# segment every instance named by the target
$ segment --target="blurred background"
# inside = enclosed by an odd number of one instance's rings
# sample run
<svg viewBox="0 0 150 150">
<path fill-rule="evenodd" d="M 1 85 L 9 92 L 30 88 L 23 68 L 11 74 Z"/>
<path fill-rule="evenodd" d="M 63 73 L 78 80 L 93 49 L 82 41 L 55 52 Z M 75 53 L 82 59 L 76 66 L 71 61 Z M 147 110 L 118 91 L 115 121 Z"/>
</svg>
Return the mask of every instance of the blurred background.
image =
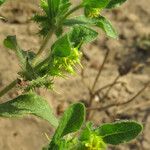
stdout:
<svg viewBox="0 0 150 150">
<path fill-rule="evenodd" d="M 128 144 L 108 148 L 111 150 L 150 150 L 150 86 L 146 86 L 150 79 L 150 0 L 129 0 L 121 7 L 110 11 L 104 11 L 103 13 L 112 23 L 118 32 L 119 38 L 116 40 L 108 38 L 99 30 L 100 36 L 92 43 L 87 45 L 82 48 L 84 54 L 82 59 L 83 69 L 78 66 L 76 76 L 69 76 L 67 80 L 59 78 L 55 80 L 55 92 L 51 91 L 41 90 L 38 92 L 45 97 L 53 108 L 55 112 L 58 116 L 61 115 L 65 108 L 71 103 L 78 101 L 84 102 L 86 105 L 90 98 L 89 86 L 91 87 L 107 53 L 109 52 L 108 57 L 96 86 L 98 91 L 95 95 L 91 112 L 90 120 L 94 121 L 96 125 L 106 122 L 110 122 L 121 119 L 133 119 L 143 123 L 144 127 L 143 133 L 135 140 Z M 13 53 L 4 48 L 3 43 L 4 38 L 8 35 L 16 35 L 20 44 L 23 49 L 28 50 L 32 49 L 36 52 L 42 42 L 41 38 L 37 36 L 38 26 L 29 19 L 36 13 L 40 11 L 38 4 L 38 0 L 15 0 L 6 2 L 0 9 L 0 15 L 5 17 L 9 20 L 7 21 L 0 20 L 0 89 L 1 89 L 17 77 L 17 71 L 19 70 L 18 61 Z M 49 144 L 45 134 L 51 136 L 54 131 L 48 123 L 32 116 L 30 116 L 23 119 L 10 119 L 0 118 L 0 150 L 40 150 L 44 145 Z M 15 97 L 19 92 L 15 90 L 9 92 L 9 94 L 0 99 L 0 104 Z M 106 85 L 115 83 L 105 98 L 103 96 L 108 89 Z M 77 4 L 79 0 L 72 0 L 72 3 Z M 120 106 L 116 104 L 121 103 Z"/>
</svg>

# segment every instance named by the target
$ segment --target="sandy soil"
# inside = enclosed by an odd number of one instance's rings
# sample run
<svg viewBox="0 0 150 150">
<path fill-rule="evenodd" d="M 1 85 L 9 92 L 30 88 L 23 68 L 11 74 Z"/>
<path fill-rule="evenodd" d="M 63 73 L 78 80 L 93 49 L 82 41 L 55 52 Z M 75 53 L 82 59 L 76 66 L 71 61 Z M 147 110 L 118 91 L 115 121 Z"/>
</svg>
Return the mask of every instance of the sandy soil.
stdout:
<svg viewBox="0 0 150 150">
<path fill-rule="evenodd" d="M 43 89 L 40 93 L 45 97 L 55 110 L 59 110 L 63 111 L 68 105 L 70 103 L 77 101 L 83 101 L 86 103 L 89 98 L 88 86 L 91 86 L 96 75 L 99 67 L 102 63 L 105 54 L 107 50 L 110 50 L 109 58 L 104 68 L 100 79 L 97 84 L 97 89 L 107 84 L 112 83 L 114 79 L 118 76 L 118 67 L 122 66 L 127 69 L 132 69 L 132 71 L 125 76 L 119 78 L 119 81 L 123 81 L 125 86 L 119 85 L 119 84 L 114 87 L 105 101 L 100 101 L 97 95 L 93 106 L 105 106 L 112 103 L 125 102 L 137 93 L 150 79 L 150 47 L 143 45 L 143 37 L 147 37 L 150 36 L 150 1 L 144 0 L 129 0 L 122 8 L 111 11 L 103 12 L 111 20 L 118 30 L 119 36 L 118 40 L 109 39 L 102 33 L 96 41 L 89 45 L 86 45 L 83 49 L 84 53 L 89 59 L 87 60 L 83 59 L 84 73 L 84 78 L 81 74 L 81 70 L 79 68 L 76 76 L 70 76 L 67 80 L 61 79 L 57 79 L 55 85 L 56 92 L 49 92 Z M 36 35 L 38 28 L 34 23 L 29 21 L 31 17 L 35 12 L 39 11 L 38 2 L 37 0 L 17 0 L 6 3 L 0 10 L 0 15 L 7 17 L 9 22 L 0 21 L 0 88 L 2 88 L 18 76 L 16 73 L 19 69 L 15 55 L 3 47 L 3 39 L 8 35 L 16 34 L 22 48 L 27 50 L 31 49 L 36 51 L 39 47 L 42 40 Z M 45 133 L 52 136 L 53 130 L 48 123 L 32 116 L 30 116 L 20 120 L 0 118 L 0 150 L 41 150 L 42 146 L 48 143 Z M 101 112 L 97 111 L 93 111 L 92 119 L 97 125 L 103 122 L 113 121 L 117 119 L 134 119 L 140 121 L 145 125 L 143 134 L 136 140 L 127 145 L 120 146 L 109 148 L 115 150 L 150 150 L 150 92 L 148 87 L 142 94 L 131 103 L 121 106 L 117 106 L 110 108 L 106 111 Z M 18 93 L 14 90 L 2 98 L 0 102 L 1 103 L 15 97 Z M 146 40 L 150 42 L 150 38 Z"/>
</svg>

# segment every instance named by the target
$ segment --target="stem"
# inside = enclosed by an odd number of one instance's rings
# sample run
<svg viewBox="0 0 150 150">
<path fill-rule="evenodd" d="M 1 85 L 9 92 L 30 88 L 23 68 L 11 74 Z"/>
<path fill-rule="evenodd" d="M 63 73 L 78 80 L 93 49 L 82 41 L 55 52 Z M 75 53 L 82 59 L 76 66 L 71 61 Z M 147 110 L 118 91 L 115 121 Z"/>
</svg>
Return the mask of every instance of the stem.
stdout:
<svg viewBox="0 0 150 150">
<path fill-rule="evenodd" d="M 18 84 L 19 80 L 20 79 L 17 79 L 15 80 L 8 85 L 1 91 L 0 92 L 0 97 L 2 97 L 4 95 Z"/>
<path fill-rule="evenodd" d="M 97 81 L 98 82 L 99 77 L 100 77 L 105 64 L 109 54 L 109 50 L 108 49 L 105 55 L 104 59 L 101 66 L 100 67 L 97 75 L 95 79 L 93 84 L 92 89 L 89 90 L 90 97 L 88 105 L 88 107 L 91 107 L 92 106 L 94 95 L 95 97 L 94 90 L 96 86 Z M 91 114 L 90 110 L 87 114 L 87 118 L 85 119 L 89 120 L 91 115 Z"/>
<path fill-rule="evenodd" d="M 55 30 L 51 29 L 44 40 L 39 50 L 36 55 L 35 59 L 33 63 L 35 64 L 35 63 L 37 59 L 42 53 L 46 48 L 48 44 L 49 43 L 54 31 Z"/>
<path fill-rule="evenodd" d="M 102 64 L 99 69 L 98 73 L 95 79 L 91 90 L 91 95 L 90 93 L 91 96 L 89 102 L 89 108 L 92 104 L 93 96 L 93 92 L 95 88 L 96 84 L 97 83 L 103 69 L 109 54 L 109 50 L 108 49 L 105 55 L 105 57 Z"/>
<path fill-rule="evenodd" d="M 98 73 L 95 79 L 91 90 L 94 91 L 96 84 L 100 76 L 105 64 L 109 54 L 109 50 L 107 50 L 105 57 L 102 64 L 99 69 Z"/>
</svg>

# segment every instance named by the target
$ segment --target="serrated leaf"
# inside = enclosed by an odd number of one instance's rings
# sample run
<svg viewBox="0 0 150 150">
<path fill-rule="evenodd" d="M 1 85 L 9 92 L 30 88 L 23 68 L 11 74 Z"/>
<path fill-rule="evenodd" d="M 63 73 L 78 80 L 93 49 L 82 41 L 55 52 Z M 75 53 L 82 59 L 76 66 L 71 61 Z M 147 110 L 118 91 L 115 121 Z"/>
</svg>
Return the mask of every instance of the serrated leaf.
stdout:
<svg viewBox="0 0 150 150">
<path fill-rule="evenodd" d="M 90 28 L 86 27 L 87 26 L 76 25 L 76 27 L 75 25 L 70 33 L 70 41 L 73 43 L 74 47 L 75 47 L 82 43 L 87 43 L 92 41 L 95 40 L 98 35 L 98 33 Z"/>
<path fill-rule="evenodd" d="M 110 9 L 118 7 L 127 1 L 128 0 L 110 0 L 110 1 L 107 6 L 106 8 Z"/>
<path fill-rule="evenodd" d="M 132 140 L 137 137 L 142 130 L 142 125 L 134 121 L 121 121 L 117 122 L 108 124 L 104 124 L 101 126 L 96 130 L 99 135 L 102 136 L 103 139 L 105 143 L 111 144 L 114 145 L 119 145 L 117 144 L 128 142 Z"/>
<path fill-rule="evenodd" d="M 61 57 L 65 57 L 70 55 L 71 51 L 71 43 L 70 43 L 68 34 L 65 35 L 61 37 L 56 41 L 52 47 L 52 51 L 55 56 Z"/>
<path fill-rule="evenodd" d="M 83 5 L 86 6 L 93 8 L 105 8 L 108 4 L 110 0 L 83 0 Z"/>
<path fill-rule="evenodd" d="M 46 120 L 51 124 L 56 127 L 58 125 L 58 121 L 55 116 L 54 116 L 50 107 L 46 101 L 41 97 L 37 95 L 34 93 L 31 93 L 27 94 L 21 95 L 14 99 L 5 103 L 0 104 L 0 116 L 3 117 L 11 118 L 16 117 L 22 117 L 26 116 L 30 114 L 34 115 Z"/>
<path fill-rule="evenodd" d="M 62 137 L 70 133 L 78 131 L 82 125 L 85 119 L 85 109 L 84 105 L 80 103 L 76 103 L 76 104 L 71 105 L 64 113 L 59 123 L 59 125 L 54 135 L 51 143 L 50 146 L 53 145 L 57 144 Z"/>
<path fill-rule="evenodd" d="M 4 43 L 5 47 L 10 49 L 15 50 L 17 49 L 17 41 L 16 36 L 7 36 L 5 40 L 4 39 Z"/>
</svg>

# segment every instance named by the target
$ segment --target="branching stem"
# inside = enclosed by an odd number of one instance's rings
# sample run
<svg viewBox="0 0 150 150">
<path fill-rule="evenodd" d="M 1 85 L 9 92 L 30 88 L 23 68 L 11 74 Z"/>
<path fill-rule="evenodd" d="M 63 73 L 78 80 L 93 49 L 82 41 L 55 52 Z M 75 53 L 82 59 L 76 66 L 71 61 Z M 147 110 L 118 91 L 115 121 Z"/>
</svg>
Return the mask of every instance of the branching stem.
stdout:
<svg viewBox="0 0 150 150">
<path fill-rule="evenodd" d="M 106 110 L 113 107 L 125 105 L 130 103 L 136 99 L 144 90 L 150 86 L 150 81 L 148 81 L 148 83 L 140 90 L 131 98 L 125 102 L 120 103 L 116 103 L 110 104 L 106 106 L 102 107 L 91 107 L 87 108 L 87 111 L 95 110 L 102 111 Z"/>
</svg>

